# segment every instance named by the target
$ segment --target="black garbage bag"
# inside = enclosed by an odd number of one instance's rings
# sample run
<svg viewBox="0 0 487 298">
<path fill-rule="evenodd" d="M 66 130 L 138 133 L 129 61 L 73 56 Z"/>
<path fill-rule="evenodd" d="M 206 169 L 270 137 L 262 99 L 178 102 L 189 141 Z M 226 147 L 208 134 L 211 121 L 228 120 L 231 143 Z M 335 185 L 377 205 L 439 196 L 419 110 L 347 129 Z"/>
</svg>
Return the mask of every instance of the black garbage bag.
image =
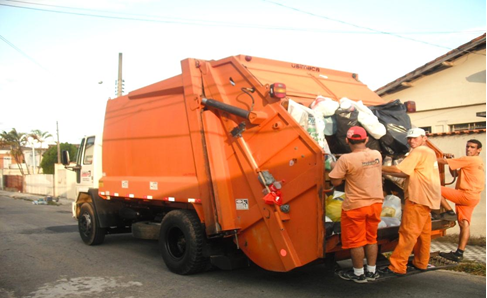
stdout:
<svg viewBox="0 0 487 298">
<path fill-rule="evenodd" d="M 358 119 L 358 111 L 354 110 L 350 111 L 351 110 L 340 109 L 340 108 L 335 111 L 337 130 L 335 135 L 336 139 L 336 146 L 333 147 L 337 152 L 335 153 L 350 153 L 351 151 L 348 145 L 345 140 L 348 131 L 350 127 L 356 126 L 360 126 Z"/>
<path fill-rule="evenodd" d="M 409 146 L 407 143 L 407 132 L 411 127 L 411 122 L 405 106 L 398 98 L 396 100 L 385 104 L 374 106 L 370 106 L 369 108 L 379 120 L 386 128 L 386 134 L 379 140 L 382 149 L 390 155 L 401 155 L 407 153 L 409 150 Z"/>
<path fill-rule="evenodd" d="M 327 144 L 334 144 L 330 148 L 331 152 L 337 154 L 350 153 L 351 149 L 345 141 L 347 133 L 350 127 L 357 126 L 363 127 L 358 120 L 358 111 L 353 109 L 353 111 L 341 109 L 337 109 L 335 113 L 337 130 L 334 136 L 334 140 Z M 368 148 L 377 150 L 381 152 L 380 142 L 369 135 L 369 140 L 366 145 Z M 327 140 L 329 139 L 327 135 Z"/>
</svg>

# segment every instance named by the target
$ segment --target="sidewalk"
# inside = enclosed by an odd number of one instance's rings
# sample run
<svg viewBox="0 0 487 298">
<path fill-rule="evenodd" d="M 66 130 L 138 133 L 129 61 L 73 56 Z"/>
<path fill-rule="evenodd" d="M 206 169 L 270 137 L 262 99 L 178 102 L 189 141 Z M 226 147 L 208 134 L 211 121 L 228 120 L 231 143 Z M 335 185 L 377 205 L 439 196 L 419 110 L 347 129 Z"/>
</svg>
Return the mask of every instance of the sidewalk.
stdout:
<svg viewBox="0 0 487 298">
<path fill-rule="evenodd" d="M 477 262 L 486 263 L 486 247 L 484 247 L 473 245 L 467 245 L 466 249 L 464 253 L 464 260 L 468 260 Z M 457 243 L 442 242 L 432 241 L 430 251 L 433 252 L 439 251 L 444 252 L 456 251 L 457 247 Z"/>
<path fill-rule="evenodd" d="M 464 259 L 472 261 L 486 263 L 486 247 L 468 245 L 466 250 L 464 254 Z M 18 199 L 24 199 L 30 201 L 34 201 L 40 198 L 46 199 L 47 196 L 43 195 L 37 195 L 0 190 L 0 196 L 6 196 Z M 432 241 L 430 251 L 433 252 L 439 251 L 443 252 L 456 251 L 458 245 L 455 243 L 442 242 Z M 65 205 L 71 205 L 73 201 L 63 198 L 59 198 L 58 204 Z"/>
</svg>

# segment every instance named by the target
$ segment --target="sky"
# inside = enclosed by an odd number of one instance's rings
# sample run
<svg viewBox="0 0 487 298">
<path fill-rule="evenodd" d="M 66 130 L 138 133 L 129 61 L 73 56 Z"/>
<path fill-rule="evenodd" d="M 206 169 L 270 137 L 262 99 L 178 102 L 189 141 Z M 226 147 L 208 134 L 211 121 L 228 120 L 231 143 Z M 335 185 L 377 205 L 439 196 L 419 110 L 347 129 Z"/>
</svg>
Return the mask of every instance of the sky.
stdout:
<svg viewBox="0 0 487 298">
<path fill-rule="evenodd" d="M 0 0 L 0 131 L 9 131 L 13 128 L 20 132 L 28 133 L 36 129 L 52 134 L 51 143 L 55 142 L 59 133 L 59 142 L 79 143 L 83 136 L 102 132 L 106 100 L 116 97 L 119 52 L 123 54 L 124 94 L 181 73 L 180 61 L 189 58 L 216 60 L 240 54 L 358 73 L 360 80 L 374 90 L 383 86 L 486 32 L 486 0 L 340 0 L 241 0 L 177 0 Z"/>
</svg>

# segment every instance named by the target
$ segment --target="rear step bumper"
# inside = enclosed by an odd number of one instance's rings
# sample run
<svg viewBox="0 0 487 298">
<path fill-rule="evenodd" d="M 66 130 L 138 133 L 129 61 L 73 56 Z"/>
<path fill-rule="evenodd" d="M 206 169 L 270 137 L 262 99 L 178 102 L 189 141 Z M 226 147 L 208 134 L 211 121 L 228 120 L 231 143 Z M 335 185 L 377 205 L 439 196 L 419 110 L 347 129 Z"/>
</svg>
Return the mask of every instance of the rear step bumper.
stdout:
<svg viewBox="0 0 487 298">
<path fill-rule="evenodd" d="M 384 240 L 382 239 L 393 240 L 398 238 L 399 225 L 394 227 L 390 227 L 378 229 L 377 240 Z M 432 231 L 439 230 L 445 230 L 454 226 L 455 226 L 455 221 L 439 220 L 432 220 Z M 326 222 L 326 237 L 330 237 L 334 234 L 341 234 L 340 222 Z"/>
</svg>

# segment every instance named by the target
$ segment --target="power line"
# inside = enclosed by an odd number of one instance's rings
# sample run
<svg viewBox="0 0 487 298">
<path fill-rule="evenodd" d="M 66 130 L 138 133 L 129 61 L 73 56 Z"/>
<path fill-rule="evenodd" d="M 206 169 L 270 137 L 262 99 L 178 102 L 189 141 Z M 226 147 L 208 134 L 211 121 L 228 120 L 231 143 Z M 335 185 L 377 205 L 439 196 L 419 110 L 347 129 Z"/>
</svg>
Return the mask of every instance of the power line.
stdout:
<svg viewBox="0 0 487 298">
<path fill-rule="evenodd" d="M 4 42 L 10 46 L 25 57 L 29 59 L 31 61 L 38 65 L 42 69 L 47 71 L 47 69 L 42 66 L 42 65 L 18 48 L 12 43 L 2 36 L 0 34 L 0 39 L 4 41 Z"/>
<path fill-rule="evenodd" d="M 380 34 L 395 36 L 395 37 L 412 41 L 445 49 L 452 50 L 452 48 L 443 46 L 420 40 L 404 36 L 391 32 L 384 31 L 360 25 L 355 24 L 345 21 L 338 19 L 332 18 L 327 16 L 321 15 L 306 11 L 293 7 L 269 0 L 261 0 L 272 4 L 301 13 L 328 20 L 336 22 L 369 31 L 374 32 Z"/>
<path fill-rule="evenodd" d="M 227 26 L 241 28 L 250 28 L 270 30 L 299 31 L 324 33 L 355 34 L 384 34 L 397 35 L 396 33 L 380 31 L 356 25 L 352 25 L 358 28 L 363 29 L 360 31 L 328 30 L 312 28 L 286 27 L 249 24 L 240 24 L 201 20 L 154 16 L 137 14 L 119 13 L 114 13 L 120 15 L 106 15 L 107 14 L 113 14 L 113 12 L 107 11 L 79 8 L 64 6 L 51 5 L 24 1 L 12 0 L 7 1 L 31 5 L 47 6 L 55 8 L 75 10 L 75 12 L 62 10 L 57 10 L 38 8 L 26 6 L 19 6 L 7 4 L 0 4 L 0 6 L 5 6 L 40 11 L 57 13 L 91 17 L 135 21 L 181 24 L 190 25 L 217 26 Z M 401 32 L 401 34 L 458 34 L 464 32 L 452 31 L 445 31 L 441 32 Z M 301 12 L 320 17 L 320 16 L 302 11 L 298 9 L 287 7 L 276 2 L 268 1 L 271 3 L 278 5 Z M 352 24 L 340 20 L 324 17 L 330 20 L 343 23 L 348 25 Z M 95 14 L 76 12 L 78 10 L 106 14 Z M 167 18 L 172 19 L 173 20 L 164 20 Z M 363 30 L 364 29 L 368 29 L 368 32 Z"/>
</svg>

